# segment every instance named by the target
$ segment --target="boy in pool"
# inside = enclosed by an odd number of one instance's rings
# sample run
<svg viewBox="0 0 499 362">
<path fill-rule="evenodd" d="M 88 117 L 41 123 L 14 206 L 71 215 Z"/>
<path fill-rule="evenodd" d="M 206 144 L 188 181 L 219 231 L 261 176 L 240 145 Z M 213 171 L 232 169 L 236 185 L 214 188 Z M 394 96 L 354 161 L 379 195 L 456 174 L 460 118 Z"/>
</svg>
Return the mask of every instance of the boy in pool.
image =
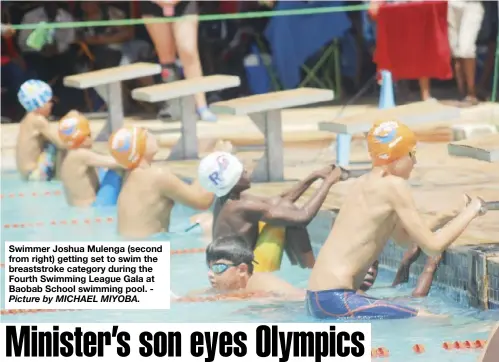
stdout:
<svg viewBox="0 0 499 362">
<path fill-rule="evenodd" d="M 20 123 L 16 146 L 16 161 L 17 169 L 23 179 L 30 181 L 49 181 L 55 177 L 56 168 L 62 159 L 62 153 L 58 154 L 58 150 L 64 150 L 64 145 L 59 138 L 56 129 L 50 126 L 48 119 L 52 111 L 52 99 L 53 95 L 51 87 L 43 81 L 37 80 L 27 80 L 20 88 L 18 92 L 18 97 L 19 101 L 27 113 Z"/>
<path fill-rule="evenodd" d="M 244 293 L 262 292 L 270 296 L 293 300 L 303 301 L 305 297 L 305 291 L 297 288 L 276 276 L 272 273 L 264 272 L 254 272 L 254 254 L 247 246 L 246 240 L 240 236 L 230 236 L 219 238 L 210 243 L 206 250 L 206 262 L 209 269 L 208 276 L 212 288 L 202 292 L 205 293 L 210 291 L 220 293 L 225 293 L 233 291 Z"/>
<path fill-rule="evenodd" d="M 198 170 L 198 178 L 202 186 L 207 190 L 214 193 L 217 197 L 214 209 L 213 239 L 236 234 L 242 237 L 246 242 L 249 250 L 254 251 L 260 236 L 259 222 L 264 222 L 271 225 L 286 227 L 284 246 L 292 263 L 299 262 L 302 267 L 312 268 L 315 261 L 308 233 L 306 227 L 318 212 L 328 194 L 329 190 L 342 176 L 342 168 L 329 166 L 313 173 L 290 189 L 277 197 L 258 197 L 243 192 L 251 187 L 249 176 L 242 163 L 233 155 L 227 152 L 214 152 L 201 160 Z M 322 184 L 305 205 L 301 208 L 292 204 L 318 179 L 323 179 Z"/>
<path fill-rule="evenodd" d="M 121 170 L 122 168 L 113 157 L 99 154 L 91 150 L 92 142 L 89 121 L 77 111 L 71 111 L 59 121 L 59 136 L 68 149 L 69 149 L 61 165 L 61 170 L 60 174 L 68 204 L 72 206 L 83 207 L 91 206 L 96 200 L 97 195 L 101 186 L 101 181 L 109 183 L 111 178 L 115 179 L 116 192 L 119 192 L 119 187 L 121 184 L 121 174 L 117 172 L 108 171 L 104 179 L 99 181 L 98 168 L 106 168 L 114 170 Z"/>
<path fill-rule="evenodd" d="M 117 202 L 118 220 L 118 232 L 123 236 L 131 238 L 145 238 L 161 232 L 168 232 L 171 212 L 175 202 L 183 204 L 194 209 L 205 210 L 209 209 L 214 199 L 213 193 L 205 191 L 196 180 L 190 185 L 180 179 L 165 166 L 160 167 L 152 165 L 153 158 L 159 149 L 157 141 L 154 136 L 144 129 L 136 127 L 130 128 L 126 127 L 119 130 L 111 136 L 109 142 L 110 152 L 117 162 L 129 171 L 123 185 Z"/>
<path fill-rule="evenodd" d="M 224 293 L 237 291 L 242 294 L 249 293 L 263 293 L 268 297 L 302 301 L 305 299 L 306 291 L 296 287 L 281 279 L 271 272 L 258 272 L 254 271 L 254 266 L 257 262 L 254 259 L 254 254 L 247 246 L 246 240 L 242 236 L 236 235 L 232 235 L 219 238 L 209 244 L 206 250 L 206 262 L 209 269 L 208 274 L 208 278 L 212 288 L 190 293 L 190 295 L 212 293 Z"/>
<path fill-rule="evenodd" d="M 210 243 L 206 249 L 206 263 L 208 267 L 208 278 L 212 288 L 196 292 L 190 294 L 203 294 L 213 292 L 220 293 L 224 293 L 236 291 L 243 293 L 262 292 L 270 297 L 291 300 L 303 301 L 306 293 L 304 289 L 297 288 L 273 274 L 268 272 L 258 272 L 254 271 L 254 266 L 257 262 L 254 259 L 254 254 L 247 246 L 246 240 L 241 236 L 236 235 L 221 237 Z"/>
<path fill-rule="evenodd" d="M 437 233 L 432 233 L 419 214 L 415 206 L 410 187 L 406 181 L 410 176 L 415 164 L 416 139 L 414 133 L 406 126 L 396 121 L 389 122 L 377 122 L 368 133 L 367 142 L 373 165 L 372 171 L 360 177 L 352 187 L 347 195 L 328 238 L 319 253 L 309 280 L 306 302 L 306 308 L 311 315 L 321 319 L 347 317 L 359 317 L 367 319 L 402 319 L 424 314 L 420 311 L 356 293 L 369 267 L 376 260 L 390 238 L 399 244 L 406 247 L 415 243 L 429 256 L 438 255 L 454 242 L 472 220 L 486 212 L 483 202 L 479 198 L 472 199 L 460 213 Z"/>
</svg>

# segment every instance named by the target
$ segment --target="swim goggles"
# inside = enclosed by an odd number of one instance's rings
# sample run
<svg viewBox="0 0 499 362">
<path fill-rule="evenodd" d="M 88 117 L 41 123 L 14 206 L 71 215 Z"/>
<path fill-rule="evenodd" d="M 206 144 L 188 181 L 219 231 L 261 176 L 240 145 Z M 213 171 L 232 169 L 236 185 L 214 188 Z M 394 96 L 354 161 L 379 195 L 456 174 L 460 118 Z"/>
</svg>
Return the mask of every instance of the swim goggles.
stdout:
<svg viewBox="0 0 499 362">
<path fill-rule="evenodd" d="M 235 264 L 223 263 L 214 263 L 216 264 L 212 264 L 209 268 L 213 273 L 218 275 L 222 274 L 231 267 L 236 266 Z"/>
</svg>

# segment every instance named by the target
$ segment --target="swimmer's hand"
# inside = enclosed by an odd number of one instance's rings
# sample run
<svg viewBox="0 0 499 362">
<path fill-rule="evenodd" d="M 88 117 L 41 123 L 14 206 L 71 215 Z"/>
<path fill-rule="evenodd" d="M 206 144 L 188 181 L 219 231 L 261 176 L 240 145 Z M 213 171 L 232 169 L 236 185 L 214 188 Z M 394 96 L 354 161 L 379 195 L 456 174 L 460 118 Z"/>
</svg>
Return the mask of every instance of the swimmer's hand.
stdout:
<svg viewBox="0 0 499 362">
<path fill-rule="evenodd" d="M 346 171 L 342 168 L 338 166 L 334 165 L 333 164 L 333 168 L 329 175 L 325 178 L 325 181 L 335 183 L 341 180 L 344 180 L 344 177 L 348 178 Z"/>
<path fill-rule="evenodd" d="M 471 198 L 469 195 L 465 194 L 466 206 L 471 208 L 475 211 L 476 215 L 475 217 L 477 217 L 482 216 L 486 214 L 488 210 L 486 202 L 482 199 L 483 198 L 477 197 Z"/>
<path fill-rule="evenodd" d="M 326 179 L 336 167 L 334 164 L 331 164 L 314 172 L 313 174 L 315 178 L 320 179 Z"/>
</svg>

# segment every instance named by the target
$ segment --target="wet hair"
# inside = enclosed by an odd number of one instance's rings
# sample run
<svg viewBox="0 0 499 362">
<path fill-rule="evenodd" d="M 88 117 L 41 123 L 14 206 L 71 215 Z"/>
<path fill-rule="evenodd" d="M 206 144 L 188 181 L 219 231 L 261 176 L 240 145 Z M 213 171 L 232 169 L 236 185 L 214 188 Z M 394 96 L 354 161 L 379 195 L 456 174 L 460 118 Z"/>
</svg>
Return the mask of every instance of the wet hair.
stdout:
<svg viewBox="0 0 499 362">
<path fill-rule="evenodd" d="M 249 248 L 245 240 L 241 236 L 233 235 L 229 236 L 220 237 L 211 242 L 206 249 L 206 263 L 209 264 L 218 260 L 223 259 L 229 261 L 235 265 L 246 264 L 248 267 L 248 272 L 251 276 L 253 272 L 253 267 L 254 255 L 253 250 Z"/>
</svg>

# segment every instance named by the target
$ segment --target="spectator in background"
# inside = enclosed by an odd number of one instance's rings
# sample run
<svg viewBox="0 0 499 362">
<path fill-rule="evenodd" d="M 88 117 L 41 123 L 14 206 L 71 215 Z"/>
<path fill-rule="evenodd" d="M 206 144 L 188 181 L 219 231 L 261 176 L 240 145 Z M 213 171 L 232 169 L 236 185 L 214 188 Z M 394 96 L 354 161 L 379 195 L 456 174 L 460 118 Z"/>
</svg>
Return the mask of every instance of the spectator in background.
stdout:
<svg viewBox="0 0 499 362">
<path fill-rule="evenodd" d="M 368 11 L 368 15 L 373 21 L 370 28 L 365 27 L 364 32 L 369 32 L 370 48 L 374 52 L 373 48 L 375 47 L 376 31 L 376 27 L 375 23 L 377 19 L 377 15 L 380 7 L 385 3 L 396 3 L 407 2 L 407 0 L 369 0 L 370 7 Z M 430 79 L 426 77 L 418 79 L 419 86 L 420 90 L 420 96 L 423 101 L 432 100 Z M 412 26 L 410 23 L 406 26 Z M 408 87 L 404 83 L 403 86 Z"/>
<path fill-rule="evenodd" d="M 234 75 L 240 77 L 241 86 L 208 94 L 208 99 L 212 102 L 240 97 L 249 95 L 249 88 L 244 61 L 257 37 L 262 36 L 269 18 L 251 18 L 247 19 L 232 19 L 208 21 L 200 23 L 199 39 L 203 70 L 206 75 L 219 74 Z M 202 14 L 229 14 L 233 13 L 268 10 L 267 6 L 263 6 L 257 1 L 215 1 L 202 3 Z"/>
<path fill-rule="evenodd" d="M 24 112 L 21 108 L 17 101 L 17 93 L 20 87 L 28 78 L 24 63 L 17 53 L 13 41 L 13 37 L 16 31 L 6 24 L 1 24 L 1 33 L 2 37 L 1 48 L 1 76 L 2 98 L 2 115 L 12 119 L 20 118 Z"/>
<path fill-rule="evenodd" d="M 177 79 L 175 62 L 176 60 L 176 51 L 178 53 L 186 78 L 193 78 L 203 76 L 198 49 L 198 20 L 196 16 L 198 13 L 198 5 L 196 1 L 162 0 L 164 1 L 141 1 L 140 6 L 143 18 L 150 18 L 168 16 L 178 16 L 193 15 L 173 23 L 152 23 L 146 24 L 147 30 L 154 44 L 160 64 L 162 68 L 162 80 L 166 83 Z M 197 111 L 203 121 L 209 121 L 213 122 L 217 120 L 216 116 L 210 111 L 207 105 L 205 94 L 200 93 L 195 95 Z"/>
<path fill-rule="evenodd" d="M 39 51 L 30 48 L 26 43 L 29 36 L 34 30 L 22 30 L 19 32 L 18 45 L 26 62 L 29 69 L 33 69 L 38 78 L 52 84 L 58 79 L 62 79 L 66 75 L 74 73 L 74 61 L 73 56 L 69 50 L 70 46 L 75 40 L 75 28 L 62 28 L 54 30 L 54 42 L 51 44 L 47 44 Z M 21 24 L 35 24 L 43 22 L 69 22 L 73 21 L 73 17 L 66 11 L 59 7 L 56 2 L 44 2 L 42 5 L 26 13 L 22 19 Z"/>
<path fill-rule="evenodd" d="M 484 41 L 487 45 L 487 53 L 478 85 L 478 89 L 477 91 L 481 98 L 486 99 L 490 96 L 491 81 L 493 77 L 494 64 L 495 60 L 498 32 L 499 15 L 498 14 L 498 1 L 486 1 L 483 3 L 485 10 L 484 24 L 486 22 L 488 23 L 483 25 L 485 28 Z"/>
<path fill-rule="evenodd" d="M 476 96 L 475 83 L 476 61 L 476 42 L 482 23 L 484 16 L 484 9 L 481 1 L 465 0 L 448 0 L 448 23 L 449 41 L 453 58 L 455 62 L 455 76 L 459 92 L 464 98 L 461 103 L 462 106 L 471 106 L 479 103 Z"/>
<path fill-rule="evenodd" d="M 134 63 L 142 59 L 146 59 L 152 51 L 151 47 L 146 41 L 133 39 L 134 35 L 134 30 L 133 26 L 103 26 L 99 27 L 86 27 L 80 32 L 79 36 L 88 56 L 85 66 L 80 71 L 96 70 Z M 100 2 L 85 1 L 80 4 L 81 15 L 77 16 L 83 21 L 120 20 L 126 18 L 126 13 L 115 6 Z M 101 98 L 107 103 L 108 99 L 107 91 L 105 86 L 98 86 L 95 89 Z"/>
</svg>

